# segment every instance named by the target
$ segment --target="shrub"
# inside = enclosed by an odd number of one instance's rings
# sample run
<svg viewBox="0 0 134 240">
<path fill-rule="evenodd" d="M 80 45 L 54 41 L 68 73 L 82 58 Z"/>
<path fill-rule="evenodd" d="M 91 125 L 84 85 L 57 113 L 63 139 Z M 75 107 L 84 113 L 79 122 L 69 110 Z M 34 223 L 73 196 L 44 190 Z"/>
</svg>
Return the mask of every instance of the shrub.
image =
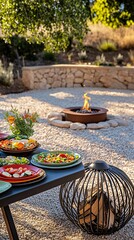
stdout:
<svg viewBox="0 0 134 240">
<path fill-rule="evenodd" d="M 123 58 L 124 58 L 122 54 L 119 53 L 117 57 L 114 57 L 114 61 L 116 65 L 123 65 Z"/>
<path fill-rule="evenodd" d="M 101 65 L 105 65 L 106 61 L 104 54 L 103 53 L 100 57 L 99 54 L 96 58 L 95 63 L 95 65 L 100 66 Z"/>
<path fill-rule="evenodd" d="M 98 50 L 101 51 L 116 51 L 117 49 L 116 45 L 113 41 L 107 40 L 103 40 L 105 41 L 100 42 L 97 47 Z"/>
<path fill-rule="evenodd" d="M 105 57 L 104 54 L 101 54 L 101 56 L 97 56 L 95 61 L 94 64 L 98 66 L 113 66 L 115 65 L 111 62 L 107 62 Z"/>
<path fill-rule="evenodd" d="M 82 50 L 84 51 L 80 51 L 82 52 L 78 53 L 79 59 L 83 61 L 86 60 L 87 60 L 87 55 L 86 51 Z"/>
<path fill-rule="evenodd" d="M 68 62 L 69 61 L 71 61 L 73 56 L 73 55 L 72 51 L 71 53 L 67 53 Z"/>
<path fill-rule="evenodd" d="M 13 64 L 10 63 L 7 69 L 6 70 L 2 64 L 1 59 L 0 61 L 0 84 L 7 86 L 10 86 L 13 82 Z"/>
<path fill-rule="evenodd" d="M 30 53 L 26 54 L 27 55 L 23 58 L 26 60 L 33 61 L 37 61 L 38 59 L 37 55 L 33 53 Z"/>
<path fill-rule="evenodd" d="M 43 55 L 43 60 L 55 62 L 53 61 L 56 61 L 56 58 L 54 53 L 52 52 L 44 52 Z"/>
</svg>

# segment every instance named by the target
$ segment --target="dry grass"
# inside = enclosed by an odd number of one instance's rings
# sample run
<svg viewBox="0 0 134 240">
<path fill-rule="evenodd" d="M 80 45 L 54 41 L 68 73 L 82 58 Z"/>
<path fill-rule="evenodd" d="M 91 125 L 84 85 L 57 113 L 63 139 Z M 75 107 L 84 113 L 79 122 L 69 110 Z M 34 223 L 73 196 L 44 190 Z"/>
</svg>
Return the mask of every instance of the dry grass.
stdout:
<svg viewBox="0 0 134 240">
<path fill-rule="evenodd" d="M 130 50 L 128 53 L 129 57 L 130 60 L 132 65 L 134 66 L 134 50 Z"/>
<path fill-rule="evenodd" d="M 118 47 L 124 49 L 134 49 L 134 26 L 128 27 L 130 28 L 125 27 L 121 27 L 117 29 L 112 29 L 101 24 L 93 24 L 89 22 L 89 27 L 90 31 L 86 36 L 84 40 L 84 45 L 96 47 L 97 46 L 99 42 L 101 42 L 105 40 L 111 40 L 116 43 Z"/>
</svg>

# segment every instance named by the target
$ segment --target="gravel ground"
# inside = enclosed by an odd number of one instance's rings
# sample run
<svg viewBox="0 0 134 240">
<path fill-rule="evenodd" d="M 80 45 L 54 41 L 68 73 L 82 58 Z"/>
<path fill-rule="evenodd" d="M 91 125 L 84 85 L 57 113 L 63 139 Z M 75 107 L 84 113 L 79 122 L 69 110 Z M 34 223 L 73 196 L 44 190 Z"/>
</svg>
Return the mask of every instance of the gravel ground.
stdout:
<svg viewBox="0 0 134 240">
<path fill-rule="evenodd" d="M 83 163 L 88 162 L 92 162 L 99 159 L 122 169 L 129 177 L 133 182 L 134 163 L 133 165 L 134 155 L 134 92 L 130 90 L 121 90 L 94 88 L 61 88 L 57 89 L 43 90 L 30 91 L 17 94 L 0 95 L 0 131 L 7 132 L 8 128 L 7 124 L 3 118 L 4 111 L 10 110 L 12 106 L 17 108 L 22 112 L 28 109 L 32 112 L 37 111 L 40 117 L 39 123 L 36 123 L 34 136 L 44 149 L 58 150 L 62 149 L 67 150 L 71 150 L 79 153 L 82 157 Z M 10 205 L 18 232 L 20 240 L 26 240 L 30 239 L 35 240 L 85 240 L 89 239 L 96 240 L 100 239 L 115 240 L 132 240 L 133 238 L 134 227 L 132 218 L 127 225 L 119 231 L 109 236 L 92 236 L 82 231 L 68 220 L 60 206 L 59 199 L 59 187 L 56 188 Z M 48 125 L 46 117 L 49 112 L 62 110 L 62 108 L 72 106 L 78 106 L 83 105 L 83 94 L 89 90 L 93 106 L 100 106 L 109 109 L 108 113 L 128 120 L 128 126 L 123 126 L 115 128 L 102 129 L 98 130 L 81 130 L 77 131 L 69 129 L 63 129 Z M 1 228 L 0 235 L 0 240 L 7 240 L 8 236 L 5 225 L 3 221 L 2 215 L 0 215 L 0 224 Z"/>
</svg>

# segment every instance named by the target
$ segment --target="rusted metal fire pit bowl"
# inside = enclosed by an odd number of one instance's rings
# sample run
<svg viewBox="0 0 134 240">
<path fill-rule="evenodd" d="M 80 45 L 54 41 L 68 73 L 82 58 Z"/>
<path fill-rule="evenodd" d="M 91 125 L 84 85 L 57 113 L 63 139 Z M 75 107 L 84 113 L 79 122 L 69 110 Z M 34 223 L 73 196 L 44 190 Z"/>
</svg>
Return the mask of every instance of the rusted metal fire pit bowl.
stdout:
<svg viewBox="0 0 134 240">
<path fill-rule="evenodd" d="M 88 123 L 96 123 L 104 121 L 108 120 L 107 119 L 107 112 L 108 110 L 104 108 L 98 107 L 91 107 L 91 112 L 85 112 L 87 113 L 82 112 L 78 112 L 81 111 L 82 107 L 68 107 L 70 108 L 66 108 L 61 111 L 65 114 L 65 119 L 63 120 L 74 122 L 78 122 L 87 124 Z"/>
</svg>

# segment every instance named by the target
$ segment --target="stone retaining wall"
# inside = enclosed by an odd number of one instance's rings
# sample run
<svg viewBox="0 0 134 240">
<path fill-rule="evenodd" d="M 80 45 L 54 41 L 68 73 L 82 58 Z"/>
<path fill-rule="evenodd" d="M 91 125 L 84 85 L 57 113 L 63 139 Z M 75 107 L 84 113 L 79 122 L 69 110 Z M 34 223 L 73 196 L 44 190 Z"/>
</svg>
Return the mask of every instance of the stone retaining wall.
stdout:
<svg viewBox="0 0 134 240">
<path fill-rule="evenodd" d="M 83 86 L 88 87 L 103 87 L 107 88 L 126 89 L 134 89 L 134 67 L 109 67 L 85 65 L 51 65 L 47 66 L 41 66 L 27 67 L 23 67 L 22 72 L 22 80 L 25 86 L 29 89 L 45 89 L 61 87 L 79 87 Z"/>
</svg>

